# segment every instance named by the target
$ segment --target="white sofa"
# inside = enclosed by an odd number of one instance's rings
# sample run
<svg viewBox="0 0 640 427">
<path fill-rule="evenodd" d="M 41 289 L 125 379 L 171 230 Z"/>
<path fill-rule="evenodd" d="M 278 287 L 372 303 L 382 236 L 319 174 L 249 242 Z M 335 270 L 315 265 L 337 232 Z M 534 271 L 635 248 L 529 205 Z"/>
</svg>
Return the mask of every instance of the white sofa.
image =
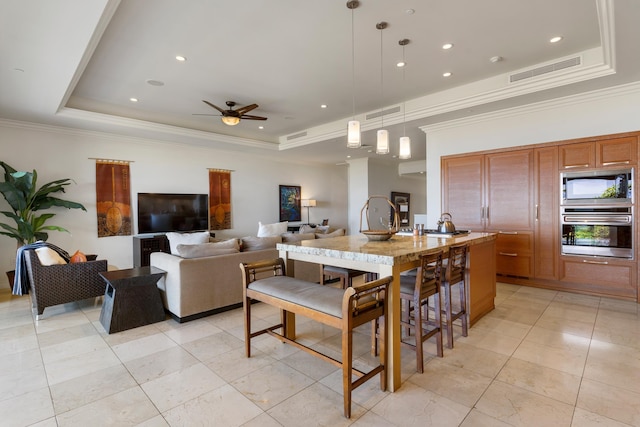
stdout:
<svg viewBox="0 0 640 427">
<path fill-rule="evenodd" d="M 180 322 L 192 320 L 226 310 L 242 306 L 242 276 L 239 264 L 278 258 L 279 253 L 275 246 L 283 237 L 268 238 L 247 237 L 239 240 L 244 244 L 240 252 L 230 253 L 229 249 L 219 251 L 221 254 L 188 258 L 173 254 L 158 252 L 152 253 L 150 257 L 150 265 L 163 270 L 167 273 L 158 282 L 165 308 L 173 318 Z M 294 265 L 295 277 L 314 282 L 320 282 L 320 265 L 296 261 Z M 316 238 L 312 235 L 292 235 L 287 232 L 284 236 L 285 241 L 293 242 L 308 238 Z M 273 239 L 264 244 L 265 239 Z"/>
</svg>

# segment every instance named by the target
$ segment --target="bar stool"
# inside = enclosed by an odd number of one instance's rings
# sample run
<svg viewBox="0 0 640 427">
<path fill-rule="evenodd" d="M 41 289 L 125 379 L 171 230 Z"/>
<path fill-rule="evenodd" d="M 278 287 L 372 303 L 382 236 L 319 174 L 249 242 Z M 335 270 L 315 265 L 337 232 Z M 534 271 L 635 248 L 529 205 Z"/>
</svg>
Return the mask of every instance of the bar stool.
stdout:
<svg viewBox="0 0 640 427">
<path fill-rule="evenodd" d="M 436 337 L 437 357 L 443 357 L 442 323 L 441 314 L 442 314 L 440 296 L 443 259 L 443 252 L 439 252 L 425 255 L 420 257 L 420 264 L 415 275 L 411 274 L 400 276 L 400 299 L 402 310 L 400 326 L 404 333 L 401 338 L 401 344 L 414 349 L 416 353 L 416 368 L 419 373 L 424 373 L 423 352 L 423 342 L 432 337 Z M 377 322 L 375 318 L 372 328 L 372 353 L 377 354 L 377 339 L 379 334 Z M 429 303 L 429 297 L 433 297 L 434 308 L 430 310 Z M 434 312 L 434 320 L 430 319 L 429 311 Z M 411 331 L 413 331 L 414 339 L 410 339 Z"/>
<path fill-rule="evenodd" d="M 320 265 L 320 284 L 325 285 L 325 276 L 335 277 L 339 278 L 342 289 L 346 289 L 348 287 L 352 287 L 353 278 L 367 275 L 366 281 L 377 280 L 377 274 L 358 270 L 326 265 Z"/>
<path fill-rule="evenodd" d="M 467 244 L 453 245 L 449 248 L 448 257 L 442 279 L 442 287 L 444 291 L 444 310 L 447 333 L 447 345 L 449 349 L 453 348 L 453 322 L 458 319 L 461 319 L 462 329 L 462 335 L 466 337 L 468 333 L 467 307 L 466 288 L 466 264 L 468 248 Z M 452 287 L 457 284 L 459 291 L 459 302 L 460 306 L 459 311 L 453 312 L 451 293 L 452 293 Z"/>
</svg>

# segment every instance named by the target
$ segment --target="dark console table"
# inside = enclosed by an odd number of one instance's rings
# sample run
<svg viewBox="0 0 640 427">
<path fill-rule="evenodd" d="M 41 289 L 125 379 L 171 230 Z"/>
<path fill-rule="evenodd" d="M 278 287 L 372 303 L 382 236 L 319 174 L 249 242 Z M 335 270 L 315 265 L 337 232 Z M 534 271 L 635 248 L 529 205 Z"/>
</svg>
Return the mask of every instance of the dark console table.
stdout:
<svg viewBox="0 0 640 427">
<path fill-rule="evenodd" d="M 100 316 L 100 322 L 109 334 L 165 320 L 166 316 L 164 310 L 160 292 L 155 283 L 164 275 L 165 271 L 152 267 L 147 266 L 136 268 L 103 272 L 99 273 L 107 283 L 104 299 Z"/>
</svg>

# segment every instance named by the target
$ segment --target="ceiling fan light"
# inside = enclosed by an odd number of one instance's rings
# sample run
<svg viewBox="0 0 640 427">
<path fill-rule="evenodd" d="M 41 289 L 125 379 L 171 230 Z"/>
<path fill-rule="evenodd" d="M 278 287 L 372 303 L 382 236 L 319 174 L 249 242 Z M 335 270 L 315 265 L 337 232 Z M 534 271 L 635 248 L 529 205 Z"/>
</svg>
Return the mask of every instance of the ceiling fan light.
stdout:
<svg viewBox="0 0 640 427">
<path fill-rule="evenodd" d="M 237 125 L 240 121 L 240 118 L 231 116 L 222 116 L 221 119 L 223 123 L 229 126 L 233 126 Z"/>
<path fill-rule="evenodd" d="M 405 160 L 411 158 L 411 141 L 409 137 L 404 136 L 399 139 L 399 159 Z"/>
<path fill-rule="evenodd" d="M 376 154 L 389 154 L 389 144 L 388 131 L 384 129 L 377 130 L 377 137 Z"/>
<path fill-rule="evenodd" d="M 361 144 L 360 121 L 353 120 L 348 122 L 348 127 L 347 148 L 361 148 Z"/>
</svg>

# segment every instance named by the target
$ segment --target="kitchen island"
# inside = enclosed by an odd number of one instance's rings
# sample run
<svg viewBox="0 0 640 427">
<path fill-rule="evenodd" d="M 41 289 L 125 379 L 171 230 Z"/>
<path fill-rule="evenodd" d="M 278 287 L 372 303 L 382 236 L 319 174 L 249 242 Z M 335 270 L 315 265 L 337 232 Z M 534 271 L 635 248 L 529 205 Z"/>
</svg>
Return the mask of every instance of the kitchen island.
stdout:
<svg viewBox="0 0 640 427">
<path fill-rule="evenodd" d="M 452 237 L 408 236 L 394 236 L 386 241 L 370 241 L 362 234 L 323 239 L 307 240 L 295 243 L 281 243 L 277 245 L 281 257 L 285 260 L 288 275 L 293 276 L 293 259 L 314 263 L 342 267 L 376 273 L 381 277 L 393 276 L 389 300 L 389 342 L 387 347 L 388 355 L 388 387 L 392 392 L 400 388 L 401 378 L 400 353 L 400 314 L 399 281 L 400 273 L 417 267 L 421 255 L 441 251 L 447 252 L 450 246 L 464 243 L 469 245 L 467 282 L 469 291 L 468 302 L 468 309 L 470 325 L 494 308 L 494 300 L 496 292 L 495 257 L 495 243 L 496 235 L 492 233 L 471 233 Z M 285 332 L 292 338 L 295 334 L 295 317 L 289 314 L 289 330 Z"/>
</svg>

